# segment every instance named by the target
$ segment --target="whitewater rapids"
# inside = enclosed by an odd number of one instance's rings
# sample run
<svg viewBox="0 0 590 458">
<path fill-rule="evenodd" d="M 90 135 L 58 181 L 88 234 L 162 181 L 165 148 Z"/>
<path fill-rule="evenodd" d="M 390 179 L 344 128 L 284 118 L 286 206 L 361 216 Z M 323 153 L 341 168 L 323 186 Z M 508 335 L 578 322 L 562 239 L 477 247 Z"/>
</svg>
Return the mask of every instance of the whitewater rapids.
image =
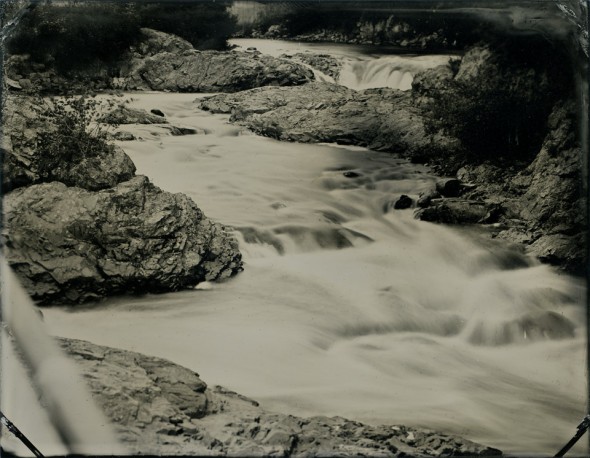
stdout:
<svg viewBox="0 0 590 458">
<path fill-rule="evenodd" d="M 227 122 L 227 117 L 196 110 L 192 94 L 128 94 L 132 107 L 163 110 L 171 124 L 199 129 L 202 135 L 170 136 L 153 126 L 124 127 L 140 139 L 120 143 L 142 173 L 166 191 L 186 193 L 196 201 L 206 215 L 233 227 L 245 260 L 245 271 L 226 283 L 201 285 L 192 291 L 135 298 L 119 298 L 83 307 L 44 309 L 45 321 L 51 333 L 163 357 L 199 372 L 208 384 L 220 384 L 259 401 L 265 409 L 298 415 L 338 415 L 369 423 L 423 426 L 457 434 L 510 453 L 553 454 L 571 437 L 586 408 L 585 286 L 582 281 L 555 271 L 474 229 L 447 227 L 414 220 L 412 210 L 392 210 L 392 205 L 402 193 L 415 197 L 436 180 L 427 168 L 389 155 L 352 147 L 285 143 L 254 135 Z M 582 443 L 576 452 L 587 452 Z"/>
</svg>

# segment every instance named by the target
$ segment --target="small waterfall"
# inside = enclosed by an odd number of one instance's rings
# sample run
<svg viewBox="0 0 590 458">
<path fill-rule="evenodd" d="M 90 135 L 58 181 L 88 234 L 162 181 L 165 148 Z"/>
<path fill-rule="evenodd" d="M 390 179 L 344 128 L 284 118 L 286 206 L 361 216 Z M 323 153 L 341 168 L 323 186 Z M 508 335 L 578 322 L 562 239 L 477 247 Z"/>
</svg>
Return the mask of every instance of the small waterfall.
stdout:
<svg viewBox="0 0 590 458">
<path fill-rule="evenodd" d="M 347 87 L 358 90 L 373 88 L 386 87 L 405 91 L 410 89 L 414 76 L 421 71 L 441 65 L 448 64 L 449 56 L 443 55 L 413 56 L 400 56 L 396 55 L 367 59 L 358 59 L 350 58 L 344 60 L 338 83 Z"/>
</svg>

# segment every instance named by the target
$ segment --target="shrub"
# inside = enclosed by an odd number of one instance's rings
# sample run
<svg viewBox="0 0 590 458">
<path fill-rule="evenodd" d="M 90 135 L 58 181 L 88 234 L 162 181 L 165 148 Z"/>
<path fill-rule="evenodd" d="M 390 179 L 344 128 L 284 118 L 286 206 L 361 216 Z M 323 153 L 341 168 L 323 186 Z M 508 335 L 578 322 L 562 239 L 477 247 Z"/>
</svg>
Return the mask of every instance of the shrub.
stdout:
<svg viewBox="0 0 590 458">
<path fill-rule="evenodd" d="M 56 99 L 52 102 L 44 105 L 40 112 L 40 116 L 46 123 L 49 128 L 37 134 L 36 139 L 37 150 L 41 152 L 38 167 L 38 172 L 43 181 L 51 181 L 58 178 L 55 174 L 61 165 L 79 162 L 86 158 L 96 157 L 114 148 L 107 140 L 107 131 L 97 123 L 99 102 L 95 98 L 79 97 L 68 97 L 61 99 Z"/>
<path fill-rule="evenodd" d="M 108 66 L 118 60 L 138 38 L 140 25 L 134 16 L 123 5 L 112 3 L 92 3 L 67 6 L 39 5 L 22 19 L 16 32 L 7 42 L 7 50 L 13 54 L 29 54 L 34 61 L 46 63 L 53 61 L 57 70 L 63 74 L 85 68 L 94 63 Z"/>
</svg>

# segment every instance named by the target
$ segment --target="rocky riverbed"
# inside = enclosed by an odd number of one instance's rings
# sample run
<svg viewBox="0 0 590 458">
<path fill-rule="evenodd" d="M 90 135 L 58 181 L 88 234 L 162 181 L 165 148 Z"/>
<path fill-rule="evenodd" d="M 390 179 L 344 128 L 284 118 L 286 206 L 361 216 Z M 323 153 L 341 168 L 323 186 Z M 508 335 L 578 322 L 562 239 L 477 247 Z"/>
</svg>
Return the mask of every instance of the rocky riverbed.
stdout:
<svg viewBox="0 0 590 458">
<path fill-rule="evenodd" d="M 255 401 L 219 386 L 208 387 L 196 373 L 164 359 L 97 345 L 80 340 L 60 339 L 61 346 L 76 362 L 95 399 L 115 425 L 121 442 L 132 454 L 251 456 L 370 456 L 374 457 L 441 456 L 499 456 L 501 451 L 454 436 L 430 430 L 392 425 L 372 426 L 338 417 L 317 417 L 305 418 L 268 412 Z"/>
</svg>

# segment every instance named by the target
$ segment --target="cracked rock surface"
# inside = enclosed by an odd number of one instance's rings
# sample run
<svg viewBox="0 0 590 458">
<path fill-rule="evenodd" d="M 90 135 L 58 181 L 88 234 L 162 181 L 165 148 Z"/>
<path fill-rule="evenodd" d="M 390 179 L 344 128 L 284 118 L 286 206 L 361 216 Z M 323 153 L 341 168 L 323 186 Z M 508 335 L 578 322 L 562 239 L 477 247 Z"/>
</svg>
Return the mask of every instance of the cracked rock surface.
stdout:
<svg viewBox="0 0 590 458">
<path fill-rule="evenodd" d="M 167 193 L 152 184 L 143 176 L 137 176 L 112 188 L 96 192 L 92 192 L 58 182 L 34 185 L 15 190 L 4 197 L 4 222 L 3 235 L 7 260 L 18 275 L 31 296 L 40 303 L 78 303 L 114 294 L 158 292 L 178 290 L 195 286 L 198 282 L 225 279 L 242 269 L 241 257 L 236 242 L 223 226 L 208 219 L 190 198 L 182 194 Z"/>
<path fill-rule="evenodd" d="M 116 426 L 120 440 L 132 454 L 163 454 L 245 456 L 363 456 L 386 457 L 431 456 L 487 456 L 502 455 L 499 450 L 483 446 L 458 437 L 426 429 L 387 425 L 373 426 L 339 417 L 315 417 L 305 418 L 267 412 L 257 402 L 219 386 L 208 387 L 196 373 L 166 360 L 132 352 L 100 346 L 80 340 L 60 339 L 60 343 L 66 352 L 74 358 L 97 403 Z"/>
</svg>

